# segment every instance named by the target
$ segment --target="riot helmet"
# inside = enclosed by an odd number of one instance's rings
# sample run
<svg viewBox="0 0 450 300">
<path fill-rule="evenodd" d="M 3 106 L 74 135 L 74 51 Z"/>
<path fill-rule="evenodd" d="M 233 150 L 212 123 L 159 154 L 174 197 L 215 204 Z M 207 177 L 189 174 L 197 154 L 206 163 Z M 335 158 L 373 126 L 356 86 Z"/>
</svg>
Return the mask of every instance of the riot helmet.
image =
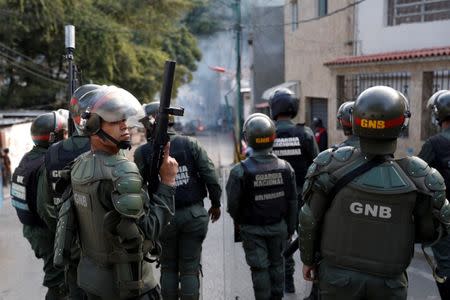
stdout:
<svg viewBox="0 0 450 300">
<path fill-rule="evenodd" d="M 160 102 L 159 101 L 155 101 L 147 104 L 143 104 L 143 108 L 145 112 L 145 117 L 139 120 L 144 126 L 147 130 L 147 138 L 149 138 L 154 129 L 155 124 L 159 113 Z M 168 126 L 173 126 L 175 122 L 175 118 L 174 115 L 170 114 L 168 116 Z"/>
<path fill-rule="evenodd" d="M 82 134 L 82 129 L 80 125 L 81 119 L 81 114 L 84 113 L 89 105 L 88 101 L 85 100 L 88 99 L 87 95 L 93 91 L 103 86 L 95 84 L 85 84 L 76 89 L 73 94 L 71 98 L 69 106 L 69 110 L 78 134 Z"/>
<path fill-rule="evenodd" d="M 86 94 L 83 101 L 87 101 L 89 104 L 85 111 L 81 115 L 80 126 L 83 134 L 91 136 L 92 135 L 97 135 L 103 139 L 107 139 L 116 144 L 119 149 L 127 149 L 131 148 L 130 141 L 118 141 L 109 135 L 101 129 L 101 125 L 102 121 L 113 123 L 124 120 L 126 121 L 128 127 L 135 127 L 140 125 L 139 121 L 145 116 L 144 110 L 138 100 L 130 93 L 124 89 L 113 86 L 102 86 Z"/>
<path fill-rule="evenodd" d="M 361 150 L 365 153 L 382 155 L 394 153 L 396 149 L 397 139 L 401 131 L 405 128 L 410 117 L 409 106 L 408 101 L 404 95 L 398 91 L 390 87 L 384 86 L 375 86 L 365 90 L 359 95 L 354 104 L 352 115 L 352 124 L 354 134 L 360 137 Z"/>
<path fill-rule="evenodd" d="M 250 147 L 255 150 L 259 150 L 268 149 L 272 148 L 276 136 L 275 131 L 276 133 L 275 125 L 271 119 L 267 116 L 263 114 L 257 114 L 259 115 L 251 114 L 244 123 L 243 130 L 243 134 L 245 139 Z"/>
<path fill-rule="evenodd" d="M 47 113 L 38 116 L 32 123 L 30 131 L 31 131 L 31 136 L 34 143 L 36 145 L 47 148 L 52 144 L 61 140 L 63 140 L 68 127 L 67 123 L 68 119 L 63 116 L 59 113 L 55 111 Z"/>
<path fill-rule="evenodd" d="M 432 113 L 432 114 L 440 127 L 441 126 L 443 121 L 447 120 L 445 119 L 450 119 L 450 91 L 448 90 L 441 90 L 436 93 L 430 98 L 429 102 Z"/>
<path fill-rule="evenodd" d="M 312 123 L 312 127 L 315 128 L 319 128 L 323 127 L 323 122 L 321 118 L 319 117 L 313 117 Z"/>
<path fill-rule="evenodd" d="M 343 103 L 342 103 L 337 112 L 337 119 L 340 124 L 342 127 L 345 135 L 348 136 L 353 134 L 352 128 L 351 117 L 351 112 L 353 108 L 354 102 L 355 101 L 347 101 Z"/>
<path fill-rule="evenodd" d="M 299 107 L 299 100 L 291 90 L 286 88 L 280 88 L 275 90 L 269 98 L 269 103 L 271 114 L 271 118 L 276 121 L 279 115 L 284 115 L 289 116 L 293 118 L 297 115 Z"/>
</svg>

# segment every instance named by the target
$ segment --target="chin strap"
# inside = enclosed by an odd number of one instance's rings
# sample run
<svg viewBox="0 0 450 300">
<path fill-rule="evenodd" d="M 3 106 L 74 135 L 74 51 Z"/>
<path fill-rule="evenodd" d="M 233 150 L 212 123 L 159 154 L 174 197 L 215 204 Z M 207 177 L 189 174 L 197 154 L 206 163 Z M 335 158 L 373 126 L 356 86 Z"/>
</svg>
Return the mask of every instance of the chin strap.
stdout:
<svg viewBox="0 0 450 300">
<path fill-rule="evenodd" d="M 104 140 L 108 140 L 115 144 L 119 149 L 128 150 L 132 149 L 131 145 L 131 141 L 118 141 L 108 134 L 101 129 L 97 132 L 97 134 L 100 138 Z"/>
</svg>

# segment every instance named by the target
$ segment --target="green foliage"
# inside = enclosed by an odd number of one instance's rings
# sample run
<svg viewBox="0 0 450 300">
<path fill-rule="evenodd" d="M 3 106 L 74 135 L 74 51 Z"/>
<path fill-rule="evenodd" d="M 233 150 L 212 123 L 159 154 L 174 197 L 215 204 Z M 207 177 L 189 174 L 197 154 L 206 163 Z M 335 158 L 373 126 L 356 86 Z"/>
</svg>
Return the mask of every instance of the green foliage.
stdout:
<svg viewBox="0 0 450 300">
<path fill-rule="evenodd" d="M 219 2 L 222 0 L 192 0 L 194 8 L 187 14 L 184 21 L 191 32 L 197 35 L 211 35 L 221 29 L 222 25 L 218 20 L 222 19 L 222 16 L 218 16 L 217 13 L 223 11 L 222 9 L 218 9 L 217 5 L 224 4 Z"/>
<path fill-rule="evenodd" d="M 161 88 L 164 60 L 173 59 L 177 61 L 176 79 L 175 88 L 191 80 L 193 71 L 196 70 L 196 63 L 201 57 L 195 38 L 181 21 L 194 7 L 190 0 L 39 0 L 0 0 L 0 107 L 34 107 L 62 102 L 67 66 L 63 56 L 65 52 L 64 43 L 64 25 L 73 24 L 76 28 L 75 62 L 81 70 L 84 83 L 115 84 L 128 90 L 144 102 L 150 101 Z"/>
</svg>

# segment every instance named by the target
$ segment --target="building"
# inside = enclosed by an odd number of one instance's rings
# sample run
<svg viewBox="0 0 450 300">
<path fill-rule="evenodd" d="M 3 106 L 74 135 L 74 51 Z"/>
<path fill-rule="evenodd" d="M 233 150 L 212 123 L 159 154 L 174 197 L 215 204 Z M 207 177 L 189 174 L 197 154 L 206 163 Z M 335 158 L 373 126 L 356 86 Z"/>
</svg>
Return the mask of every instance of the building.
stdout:
<svg viewBox="0 0 450 300">
<path fill-rule="evenodd" d="M 285 56 L 286 80 L 298 80 L 300 84 L 301 114 L 298 118 L 307 122 L 315 115 L 326 116 L 330 145 L 338 142 L 344 138 L 336 123 L 336 111 L 342 102 L 355 99 L 366 88 L 376 85 L 388 85 L 404 93 L 410 101 L 410 109 L 412 116 L 409 126 L 399 141 L 398 154 L 417 154 L 424 140 L 435 131 L 430 119 L 430 114 L 426 107 L 426 102 L 435 90 L 450 88 L 450 0 L 367 0 L 363 1 L 343 0 L 290 0 L 285 2 L 285 23 L 291 26 L 285 26 L 285 37 L 286 51 Z"/>
</svg>

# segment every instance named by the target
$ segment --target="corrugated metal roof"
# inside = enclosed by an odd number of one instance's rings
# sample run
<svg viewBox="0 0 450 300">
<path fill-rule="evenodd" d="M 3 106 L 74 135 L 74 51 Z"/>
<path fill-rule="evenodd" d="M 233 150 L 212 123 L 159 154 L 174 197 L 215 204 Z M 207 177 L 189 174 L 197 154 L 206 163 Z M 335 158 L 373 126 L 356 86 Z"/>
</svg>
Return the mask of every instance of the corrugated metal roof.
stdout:
<svg viewBox="0 0 450 300">
<path fill-rule="evenodd" d="M 332 61 L 326 62 L 324 65 L 330 66 L 337 65 L 364 64 L 365 63 L 382 62 L 404 60 L 421 59 L 446 56 L 450 56 L 450 46 L 445 47 L 420 49 L 415 50 L 401 51 L 382 53 L 368 55 L 356 56 L 350 56 L 338 58 Z"/>
</svg>

